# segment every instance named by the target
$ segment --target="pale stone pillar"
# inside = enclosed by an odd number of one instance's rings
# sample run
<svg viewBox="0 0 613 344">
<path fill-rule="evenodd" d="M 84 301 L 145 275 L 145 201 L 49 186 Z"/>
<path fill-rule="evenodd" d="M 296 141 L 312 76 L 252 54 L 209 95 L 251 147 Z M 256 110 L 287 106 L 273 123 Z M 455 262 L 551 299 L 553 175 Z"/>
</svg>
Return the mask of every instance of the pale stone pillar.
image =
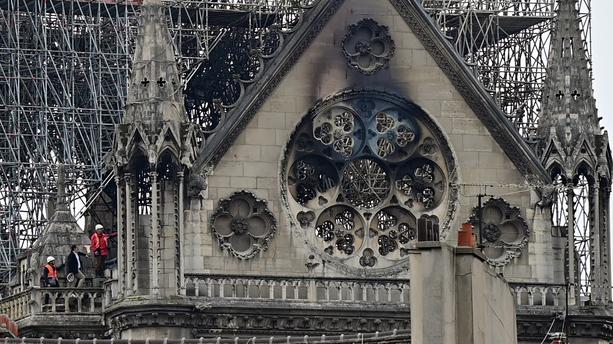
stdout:
<svg viewBox="0 0 613 344">
<path fill-rule="evenodd" d="M 115 171 L 115 180 L 117 192 L 117 227 L 116 229 L 118 234 L 117 253 L 118 279 L 118 283 L 119 287 L 118 296 L 121 299 L 124 295 L 126 274 L 125 261 L 125 251 L 124 242 L 127 240 L 124 228 L 124 217 L 123 206 L 124 208 L 123 200 L 124 198 L 122 192 L 123 190 L 121 177 Z"/>
<path fill-rule="evenodd" d="M 126 246 L 126 269 L 125 273 L 126 277 L 126 295 L 136 294 L 137 286 L 137 279 L 134 275 L 135 267 L 135 237 L 134 233 L 135 229 L 134 216 L 134 212 L 132 192 L 132 173 L 125 173 L 124 177 L 126 201 Z"/>
<path fill-rule="evenodd" d="M 178 221 L 177 236 L 179 240 L 177 247 L 176 257 L 179 261 L 179 271 L 177 271 L 178 277 L 180 282 L 178 288 L 179 288 L 178 293 L 180 295 L 185 295 L 186 291 L 184 271 L 185 271 L 184 254 L 185 237 L 184 232 L 184 173 L 185 172 L 181 171 L 177 173 L 179 179 L 178 184 Z"/>
<path fill-rule="evenodd" d="M 579 289 L 576 285 L 575 266 L 574 262 L 575 258 L 574 227 L 574 185 L 571 179 L 567 184 L 567 235 L 567 256 L 568 266 L 567 270 L 568 282 L 569 305 L 574 305 L 576 302 L 577 293 Z"/>
<path fill-rule="evenodd" d="M 591 272 L 590 281 L 591 293 L 590 298 L 592 302 L 601 303 L 603 296 L 603 290 L 601 274 L 600 239 L 601 230 L 600 227 L 600 197 L 599 193 L 600 185 L 599 180 L 595 178 L 594 183 L 590 186 L 589 193 L 591 197 L 590 204 L 590 218 L 592 222 L 590 225 L 590 244 Z"/>
<path fill-rule="evenodd" d="M 610 221 L 609 217 L 610 201 L 610 195 L 611 189 L 609 185 L 606 185 L 602 190 L 602 198 L 603 204 L 601 209 L 602 215 L 602 220 L 604 224 L 602 236 L 603 237 L 602 244 L 602 250 L 603 284 L 605 289 L 604 292 L 604 302 L 606 303 L 611 300 L 611 291 L 610 276 L 611 272 L 610 267 L 610 261 L 609 257 L 610 253 Z"/>
<path fill-rule="evenodd" d="M 151 295 L 159 296 L 159 239 L 158 216 L 158 195 L 157 172 L 152 170 L 149 174 L 151 185 L 151 224 L 150 239 L 149 241 L 150 245 L 149 249 L 150 255 L 150 287 L 149 285 Z"/>
</svg>

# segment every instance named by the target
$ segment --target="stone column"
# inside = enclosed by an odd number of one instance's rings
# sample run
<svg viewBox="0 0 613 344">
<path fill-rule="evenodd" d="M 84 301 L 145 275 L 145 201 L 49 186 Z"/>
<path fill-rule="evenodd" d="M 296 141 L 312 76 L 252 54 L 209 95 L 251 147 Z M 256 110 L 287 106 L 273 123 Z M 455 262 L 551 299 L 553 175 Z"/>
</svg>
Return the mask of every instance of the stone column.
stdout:
<svg viewBox="0 0 613 344">
<path fill-rule="evenodd" d="M 601 231 L 600 226 L 600 201 L 599 196 L 600 185 L 599 181 L 596 177 L 593 184 L 590 187 L 589 191 L 590 199 L 590 232 L 590 265 L 591 271 L 590 282 L 591 292 L 590 298 L 592 302 L 600 303 L 603 297 L 601 271 L 600 242 L 600 235 Z"/>
<path fill-rule="evenodd" d="M 126 279 L 126 295 L 131 295 L 136 293 L 137 287 L 137 279 L 134 275 L 135 267 L 135 237 L 134 233 L 135 229 L 135 216 L 134 212 L 136 208 L 133 207 L 132 186 L 132 173 L 125 173 L 124 177 L 126 201 L 126 230 L 125 228 L 126 236 L 126 269 L 125 273 Z"/>
<path fill-rule="evenodd" d="M 159 296 L 159 250 L 160 246 L 159 239 L 158 214 L 158 195 L 157 172 L 152 170 L 149 174 L 151 185 L 151 218 L 150 245 L 149 249 L 150 255 L 150 295 Z"/>
<path fill-rule="evenodd" d="M 178 291 L 178 295 L 185 295 L 186 291 L 185 283 L 184 268 L 184 244 L 185 240 L 184 233 L 184 173 L 185 172 L 181 171 L 177 173 L 179 179 L 178 184 L 178 214 L 175 215 L 178 216 L 178 223 L 177 234 L 178 241 L 176 249 L 176 259 L 178 259 L 178 266 L 179 268 L 177 272 L 179 280 Z"/>
<path fill-rule="evenodd" d="M 604 288 L 604 302 L 606 303 L 611 300 L 610 290 L 611 292 L 610 275 L 610 261 L 609 257 L 610 253 L 610 218 L 609 220 L 610 194 L 611 190 L 610 185 L 605 185 L 601 191 L 602 193 L 602 205 L 601 209 L 603 225 L 602 226 L 602 243 L 601 241 L 602 253 L 602 281 Z"/>
<path fill-rule="evenodd" d="M 125 249 L 124 244 L 127 240 L 126 234 L 124 228 L 124 211 L 123 196 L 122 192 L 123 190 L 122 180 L 117 171 L 115 173 L 115 180 L 117 192 L 117 231 L 118 235 L 117 252 L 118 280 L 119 289 L 118 294 L 118 298 L 123 298 L 126 287 L 125 284 L 126 277 L 125 275 L 126 271 L 125 262 Z"/>
<path fill-rule="evenodd" d="M 566 184 L 567 188 L 567 262 L 568 260 L 567 274 L 568 278 L 567 283 L 568 284 L 569 304 L 574 305 L 576 301 L 575 299 L 577 295 L 575 290 L 580 290 L 575 285 L 576 281 L 575 270 L 575 262 L 574 223 L 574 185 L 571 180 Z"/>
</svg>

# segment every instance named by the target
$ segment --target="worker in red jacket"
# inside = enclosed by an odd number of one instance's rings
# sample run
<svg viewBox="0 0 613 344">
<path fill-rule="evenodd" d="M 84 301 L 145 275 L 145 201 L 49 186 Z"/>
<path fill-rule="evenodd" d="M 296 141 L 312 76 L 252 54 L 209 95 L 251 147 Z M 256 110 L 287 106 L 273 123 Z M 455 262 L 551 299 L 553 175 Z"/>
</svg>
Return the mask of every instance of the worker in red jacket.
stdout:
<svg viewBox="0 0 613 344">
<path fill-rule="evenodd" d="M 95 257 L 96 265 L 95 267 L 96 277 L 104 277 L 105 262 L 108 255 L 108 240 L 110 237 L 117 236 L 117 232 L 109 234 L 104 233 L 104 226 L 98 223 L 95 227 L 95 233 L 91 237 L 91 250 Z"/>
</svg>

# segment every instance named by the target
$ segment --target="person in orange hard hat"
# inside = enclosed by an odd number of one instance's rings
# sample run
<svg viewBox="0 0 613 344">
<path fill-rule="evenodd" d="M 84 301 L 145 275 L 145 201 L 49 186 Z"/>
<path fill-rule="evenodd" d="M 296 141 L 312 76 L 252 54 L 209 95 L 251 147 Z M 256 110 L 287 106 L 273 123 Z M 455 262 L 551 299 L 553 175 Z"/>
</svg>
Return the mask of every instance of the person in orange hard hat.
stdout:
<svg viewBox="0 0 613 344">
<path fill-rule="evenodd" d="M 108 255 L 109 249 L 108 240 L 110 237 L 117 236 L 117 232 L 109 234 L 104 232 L 104 226 L 98 223 L 95 227 L 95 232 L 91 237 L 91 244 L 90 248 L 94 255 L 96 264 L 95 267 L 96 277 L 104 277 L 105 262 Z"/>
</svg>

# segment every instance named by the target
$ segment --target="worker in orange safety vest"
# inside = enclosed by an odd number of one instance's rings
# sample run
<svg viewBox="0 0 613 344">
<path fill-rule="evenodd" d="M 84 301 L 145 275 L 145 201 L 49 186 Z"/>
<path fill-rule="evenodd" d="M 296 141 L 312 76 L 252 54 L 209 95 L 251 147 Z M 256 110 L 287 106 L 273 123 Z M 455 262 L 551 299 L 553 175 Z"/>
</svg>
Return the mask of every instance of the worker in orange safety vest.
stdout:
<svg viewBox="0 0 613 344">
<path fill-rule="evenodd" d="M 55 258 L 50 255 L 47 259 L 47 264 L 43 268 L 41 278 L 41 287 L 60 287 L 59 283 L 57 269 L 55 266 Z"/>
</svg>

